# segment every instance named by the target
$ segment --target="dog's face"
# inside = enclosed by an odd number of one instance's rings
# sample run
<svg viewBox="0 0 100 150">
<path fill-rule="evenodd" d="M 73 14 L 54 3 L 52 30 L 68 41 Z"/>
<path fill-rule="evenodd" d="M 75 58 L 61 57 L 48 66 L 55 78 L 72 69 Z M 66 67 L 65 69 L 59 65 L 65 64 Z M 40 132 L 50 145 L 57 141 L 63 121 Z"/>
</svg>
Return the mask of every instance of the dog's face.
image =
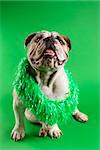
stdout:
<svg viewBox="0 0 100 150">
<path fill-rule="evenodd" d="M 37 69 L 40 70 L 56 70 L 63 66 L 64 64 L 68 59 L 68 52 L 71 48 L 71 44 L 69 38 L 61 35 L 59 33 L 55 32 L 41 31 L 42 32 L 33 33 L 28 36 L 25 41 L 25 46 L 28 46 L 28 59 L 32 67 Z"/>
</svg>

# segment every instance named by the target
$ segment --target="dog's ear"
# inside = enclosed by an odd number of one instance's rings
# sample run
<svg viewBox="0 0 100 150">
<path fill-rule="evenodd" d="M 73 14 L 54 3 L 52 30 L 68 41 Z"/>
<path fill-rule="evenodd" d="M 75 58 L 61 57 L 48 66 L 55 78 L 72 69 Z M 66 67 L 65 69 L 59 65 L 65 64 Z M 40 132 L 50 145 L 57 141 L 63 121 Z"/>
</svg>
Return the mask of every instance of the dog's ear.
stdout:
<svg viewBox="0 0 100 150">
<path fill-rule="evenodd" d="M 71 44 L 69 37 L 62 35 L 63 38 L 66 42 L 69 49 L 70 51 L 72 47 Z"/>
<path fill-rule="evenodd" d="M 31 33 L 33 34 L 29 34 L 26 38 L 25 40 L 24 47 L 25 47 L 29 44 L 32 39 L 36 34 L 37 33 Z"/>
</svg>

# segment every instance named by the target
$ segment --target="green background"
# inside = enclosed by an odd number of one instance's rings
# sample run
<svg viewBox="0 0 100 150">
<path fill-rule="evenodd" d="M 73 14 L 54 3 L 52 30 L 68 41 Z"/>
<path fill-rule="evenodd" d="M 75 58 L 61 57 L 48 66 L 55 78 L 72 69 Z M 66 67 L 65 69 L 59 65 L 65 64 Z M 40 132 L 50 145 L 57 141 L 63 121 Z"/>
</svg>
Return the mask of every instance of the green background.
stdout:
<svg viewBox="0 0 100 150">
<path fill-rule="evenodd" d="M 100 149 L 99 140 L 99 89 L 99 84 L 100 80 L 99 75 L 99 68 L 100 40 L 100 29 L 99 31 L 100 23 L 100 18 L 99 14 L 100 10 L 100 2 L 70 2 L 72 1 L 66 2 L 26 2 L 0 2 L 0 147 L 3 150 L 7 149 L 9 150 L 13 149 L 16 150 L 20 149 L 27 150 L 44 150 L 48 149 L 69 150 L 96 150 Z M 72 51 L 70 51 L 70 56 L 69 61 L 67 65 L 68 69 L 72 72 L 74 78 L 77 82 L 79 86 L 80 90 L 80 100 L 79 109 L 89 115 L 89 121 L 84 124 L 79 123 L 72 119 L 66 125 L 62 125 L 61 128 L 63 132 L 63 136 L 59 139 L 54 139 L 52 140 L 48 137 L 42 138 L 38 137 L 39 127 L 31 124 L 25 119 L 26 136 L 24 140 L 16 143 L 10 139 L 10 133 L 14 125 L 14 117 L 12 107 L 12 84 L 17 65 L 22 57 L 26 55 L 27 51 L 28 50 L 24 50 L 24 40 L 29 33 L 42 30 L 57 31 L 62 34 L 67 35 L 70 37 L 72 44 Z"/>
</svg>

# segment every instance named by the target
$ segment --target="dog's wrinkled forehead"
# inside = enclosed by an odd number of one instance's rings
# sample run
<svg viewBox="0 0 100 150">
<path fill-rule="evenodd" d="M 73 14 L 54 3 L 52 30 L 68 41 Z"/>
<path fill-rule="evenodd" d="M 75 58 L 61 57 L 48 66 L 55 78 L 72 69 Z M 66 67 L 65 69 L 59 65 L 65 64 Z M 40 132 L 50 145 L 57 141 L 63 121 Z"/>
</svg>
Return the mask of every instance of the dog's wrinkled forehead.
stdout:
<svg viewBox="0 0 100 150">
<path fill-rule="evenodd" d="M 60 36 L 59 33 L 55 32 L 43 31 L 39 32 L 37 32 L 35 36 L 36 37 L 42 36 L 41 37 L 41 38 L 45 38 L 53 36 L 54 37 Z"/>
<path fill-rule="evenodd" d="M 55 37 L 60 36 L 60 34 L 56 32 L 42 31 L 40 32 L 38 32 L 34 33 L 34 34 L 30 41 L 30 45 L 31 44 L 35 42 L 39 42 L 38 41 L 48 38 L 49 37 L 57 38 Z"/>
<path fill-rule="evenodd" d="M 70 51 L 71 47 L 71 43 L 70 40 L 67 36 L 61 35 L 57 32 L 53 31 L 55 32 L 43 31 L 39 31 L 41 32 L 36 32 L 29 34 L 25 40 L 24 46 L 26 47 L 28 44 L 28 46 L 34 43 L 34 42 L 37 43 L 42 40 L 46 38 L 51 37 L 54 39 L 58 40 L 59 42 L 64 44 L 68 46 L 66 47 L 68 47 Z"/>
</svg>

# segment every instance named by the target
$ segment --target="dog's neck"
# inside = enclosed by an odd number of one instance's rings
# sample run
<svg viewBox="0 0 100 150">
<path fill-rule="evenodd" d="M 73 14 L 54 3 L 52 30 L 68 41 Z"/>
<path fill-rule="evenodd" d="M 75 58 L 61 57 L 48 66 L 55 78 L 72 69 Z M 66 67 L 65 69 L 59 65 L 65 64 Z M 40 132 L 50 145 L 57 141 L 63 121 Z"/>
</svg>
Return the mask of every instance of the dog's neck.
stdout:
<svg viewBox="0 0 100 150">
<path fill-rule="evenodd" d="M 56 99 L 58 98 L 62 99 L 64 98 L 66 93 L 68 93 L 69 90 L 68 85 L 68 79 L 66 75 L 63 67 L 58 70 L 54 71 L 42 71 L 35 69 L 31 67 L 30 68 L 31 74 L 34 78 L 36 81 L 40 86 L 42 90 L 45 94 L 47 96 L 52 99 Z"/>
<path fill-rule="evenodd" d="M 57 77 L 57 76 L 59 73 L 59 72 L 61 69 L 54 71 L 56 70 L 50 71 L 52 70 L 41 70 L 35 69 L 31 67 L 30 68 L 32 75 L 32 77 L 33 75 L 36 81 L 37 81 L 39 85 L 44 86 L 52 87 L 50 86 L 52 86 L 54 82 Z"/>
<path fill-rule="evenodd" d="M 50 86 L 50 84 L 53 78 L 57 72 L 56 70 L 55 72 L 47 71 L 43 72 L 45 71 L 37 71 L 37 78 L 38 82 L 40 80 L 40 85 L 49 86 Z M 39 80 L 38 80 L 38 79 L 39 79 Z"/>
</svg>

